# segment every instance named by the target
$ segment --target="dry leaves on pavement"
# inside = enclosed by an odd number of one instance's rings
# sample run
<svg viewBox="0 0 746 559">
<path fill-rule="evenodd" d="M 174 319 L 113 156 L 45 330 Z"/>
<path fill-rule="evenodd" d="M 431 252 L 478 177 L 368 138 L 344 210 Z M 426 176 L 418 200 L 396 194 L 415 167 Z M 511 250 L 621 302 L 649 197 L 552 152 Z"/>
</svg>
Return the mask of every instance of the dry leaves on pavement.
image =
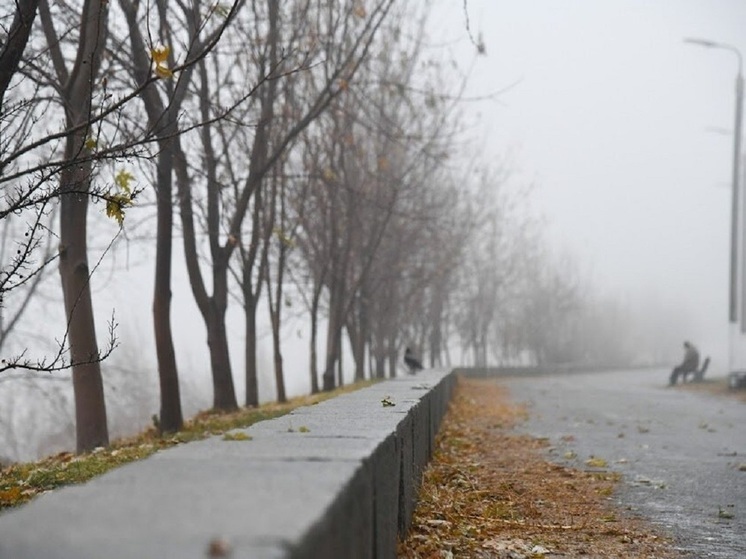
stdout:
<svg viewBox="0 0 746 559">
<path fill-rule="evenodd" d="M 595 467 L 590 471 L 580 471 L 548 462 L 544 458 L 545 441 L 517 434 L 510 428 L 526 414 L 524 409 L 509 402 L 506 389 L 497 381 L 460 379 L 454 401 L 441 429 L 434 458 L 425 473 L 412 528 L 406 541 L 399 543 L 398 556 L 407 559 L 469 558 L 490 559 L 581 558 L 672 559 L 678 556 L 670 544 L 649 525 L 614 507 L 609 499 L 619 475 Z"/>
</svg>

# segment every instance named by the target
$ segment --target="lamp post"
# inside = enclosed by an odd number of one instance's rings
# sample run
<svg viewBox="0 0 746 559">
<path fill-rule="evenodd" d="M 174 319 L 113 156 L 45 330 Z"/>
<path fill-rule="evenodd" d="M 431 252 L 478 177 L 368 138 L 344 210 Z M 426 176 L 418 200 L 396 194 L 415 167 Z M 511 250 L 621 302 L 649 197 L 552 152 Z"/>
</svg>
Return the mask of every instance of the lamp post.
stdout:
<svg viewBox="0 0 746 559">
<path fill-rule="evenodd" d="M 684 42 L 710 48 L 727 50 L 737 55 L 738 69 L 736 77 L 736 98 L 733 148 L 732 181 L 731 230 L 730 263 L 729 312 L 729 322 L 734 325 L 738 323 L 738 261 L 739 197 L 740 184 L 741 138 L 743 103 L 743 91 L 742 56 L 740 51 L 731 45 L 698 38 L 685 38 Z M 740 332 L 746 333 L 746 282 L 742 282 Z M 746 226 L 742 230 L 742 247 L 746 247 Z M 731 344 L 730 369 L 733 370 L 732 342 Z M 744 215 L 746 215 L 746 197 L 744 197 Z M 745 262 L 741 258 L 743 267 Z"/>
</svg>

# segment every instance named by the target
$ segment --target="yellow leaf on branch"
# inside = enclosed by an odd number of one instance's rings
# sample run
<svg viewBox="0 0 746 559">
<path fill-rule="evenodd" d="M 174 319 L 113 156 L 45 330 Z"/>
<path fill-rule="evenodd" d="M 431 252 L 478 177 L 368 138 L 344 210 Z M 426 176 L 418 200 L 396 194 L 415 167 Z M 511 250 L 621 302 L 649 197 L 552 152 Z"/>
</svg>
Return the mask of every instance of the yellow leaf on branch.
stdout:
<svg viewBox="0 0 746 559">
<path fill-rule="evenodd" d="M 114 181 L 117 191 L 108 191 L 103 197 L 106 202 L 106 212 L 107 216 L 116 220 L 120 226 L 123 225 L 126 208 L 133 205 L 133 201 L 134 195 L 131 184 L 135 177 L 128 171 L 124 169 L 120 169 L 114 177 Z"/>
<path fill-rule="evenodd" d="M 170 53 L 170 47 L 160 44 L 150 49 L 152 59 L 155 64 L 155 74 L 160 78 L 169 78 L 173 77 L 173 72 L 168 67 L 168 60 Z"/>
<path fill-rule="evenodd" d="M 158 65 L 163 65 L 167 63 L 170 52 L 170 47 L 160 44 L 151 49 L 151 55 L 154 62 Z"/>
<path fill-rule="evenodd" d="M 164 79 L 172 78 L 173 76 L 173 72 L 168 68 L 164 66 L 158 65 L 157 65 L 155 69 L 155 72 L 158 77 Z"/>
<path fill-rule="evenodd" d="M 282 244 L 289 248 L 294 248 L 295 244 L 291 237 L 287 234 L 280 228 L 273 228 L 273 232 L 278 238 Z"/>
<path fill-rule="evenodd" d="M 131 193 L 131 188 L 130 184 L 134 177 L 130 172 L 122 168 L 115 176 L 115 184 L 122 190 L 126 193 Z"/>
<path fill-rule="evenodd" d="M 107 194 L 106 199 L 106 212 L 107 216 L 116 220 L 120 226 L 123 225 L 125 214 L 125 208 L 132 205 L 132 200 L 129 194 Z"/>
</svg>

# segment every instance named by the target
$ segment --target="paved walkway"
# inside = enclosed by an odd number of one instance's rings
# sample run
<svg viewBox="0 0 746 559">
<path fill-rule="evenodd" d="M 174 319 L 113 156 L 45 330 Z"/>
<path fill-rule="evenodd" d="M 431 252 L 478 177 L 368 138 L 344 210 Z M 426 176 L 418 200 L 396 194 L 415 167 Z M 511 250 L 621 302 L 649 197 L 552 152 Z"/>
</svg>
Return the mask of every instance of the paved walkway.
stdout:
<svg viewBox="0 0 746 559">
<path fill-rule="evenodd" d="M 742 469 L 746 463 L 746 404 L 735 399 L 665 387 L 668 370 L 646 370 L 531 378 L 513 378 L 506 380 L 514 401 L 530 403 L 529 419 L 523 428 L 531 435 L 550 438 L 553 449 L 551 453 L 555 460 L 583 469 L 591 456 L 606 460 L 610 468 L 624 475 L 618 497 L 620 504 L 662 526 L 676 537 L 681 549 L 696 558 L 743 559 L 746 555 L 746 472 Z"/>
</svg>

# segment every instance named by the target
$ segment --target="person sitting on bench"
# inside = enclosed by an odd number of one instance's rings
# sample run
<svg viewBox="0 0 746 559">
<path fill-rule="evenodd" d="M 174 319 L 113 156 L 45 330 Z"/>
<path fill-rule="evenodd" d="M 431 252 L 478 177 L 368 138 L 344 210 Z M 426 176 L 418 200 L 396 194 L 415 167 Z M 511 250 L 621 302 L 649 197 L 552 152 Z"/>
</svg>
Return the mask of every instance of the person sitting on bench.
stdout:
<svg viewBox="0 0 746 559">
<path fill-rule="evenodd" d="M 701 380 L 709 362 L 709 358 L 706 359 L 701 371 L 698 370 L 700 357 L 698 350 L 692 343 L 685 341 L 684 346 L 685 354 L 683 362 L 678 366 L 673 369 L 669 381 L 669 385 L 675 385 L 679 377 L 682 376 L 682 382 L 686 382 L 686 377 L 689 373 L 694 375 L 695 380 Z"/>
</svg>

